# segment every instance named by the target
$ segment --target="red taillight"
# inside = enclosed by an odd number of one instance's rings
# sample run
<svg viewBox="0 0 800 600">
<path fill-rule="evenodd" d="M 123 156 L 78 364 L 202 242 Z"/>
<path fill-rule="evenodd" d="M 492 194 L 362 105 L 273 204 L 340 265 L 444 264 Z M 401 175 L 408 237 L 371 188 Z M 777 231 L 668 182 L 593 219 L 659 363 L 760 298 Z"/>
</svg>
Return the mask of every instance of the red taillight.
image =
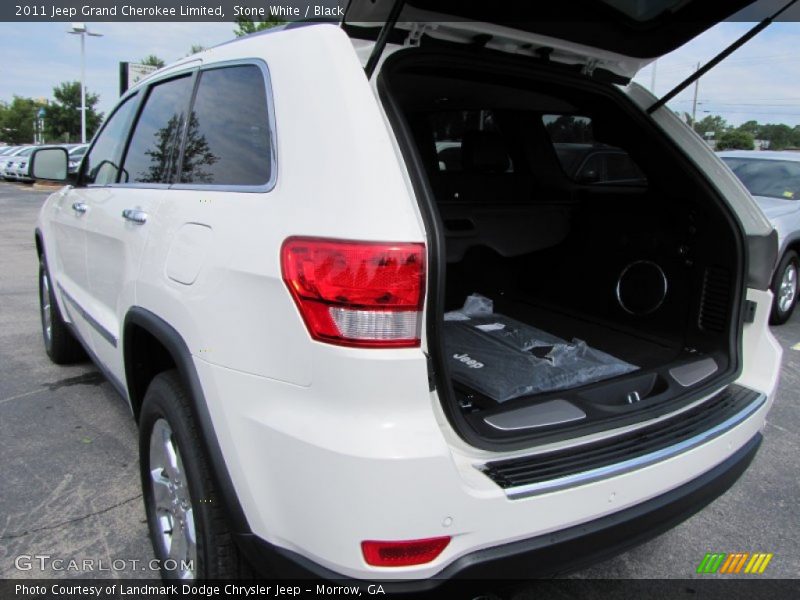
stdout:
<svg viewBox="0 0 800 600">
<path fill-rule="evenodd" d="M 361 545 L 365 560 L 369 565 L 387 567 L 398 567 L 424 564 L 432 561 L 439 556 L 449 543 L 451 538 L 447 536 L 420 540 L 398 541 L 363 541 Z"/>
<path fill-rule="evenodd" d="M 424 244 L 344 241 L 327 239 L 293 237 L 286 240 L 280 251 L 283 277 L 313 338 L 334 344 L 364 347 L 412 347 L 420 344 L 421 315 L 424 292 Z"/>
</svg>

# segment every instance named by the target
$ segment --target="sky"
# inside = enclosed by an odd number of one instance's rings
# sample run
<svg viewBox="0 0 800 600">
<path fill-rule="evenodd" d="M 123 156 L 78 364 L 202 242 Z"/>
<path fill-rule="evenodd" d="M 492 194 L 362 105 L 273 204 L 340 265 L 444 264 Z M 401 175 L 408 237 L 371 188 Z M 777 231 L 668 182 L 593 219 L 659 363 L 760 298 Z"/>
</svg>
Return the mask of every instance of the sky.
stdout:
<svg viewBox="0 0 800 600">
<path fill-rule="evenodd" d="M 718 113 L 734 126 L 753 118 L 760 122 L 800 124 L 800 23 L 775 23 L 699 80 L 697 118 Z M 150 54 L 156 54 L 169 63 L 188 54 L 193 44 L 209 47 L 233 38 L 234 25 L 230 23 L 91 23 L 88 28 L 104 36 L 87 38 L 87 89 L 100 94 L 99 111 L 106 113 L 112 108 L 118 95 L 118 62 L 123 61 L 135 62 Z M 80 45 L 78 36 L 68 35 L 69 23 L 0 23 L 0 38 L 3 48 L 0 52 L 0 100 L 8 102 L 16 95 L 35 97 L 51 97 L 53 87 L 63 81 L 80 79 Z M 721 23 L 702 34 L 682 47 L 656 61 L 655 93 L 661 96 L 692 72 L 698 62 L 705 62 L 753 26 L 749 23 Z M 691 113 L 693 88 L 688 88 L 669 105 L 674 109 Z M 635 80 L 650 89 L 652 80 L 652 65 L 639 72 Z"/>
</svg>

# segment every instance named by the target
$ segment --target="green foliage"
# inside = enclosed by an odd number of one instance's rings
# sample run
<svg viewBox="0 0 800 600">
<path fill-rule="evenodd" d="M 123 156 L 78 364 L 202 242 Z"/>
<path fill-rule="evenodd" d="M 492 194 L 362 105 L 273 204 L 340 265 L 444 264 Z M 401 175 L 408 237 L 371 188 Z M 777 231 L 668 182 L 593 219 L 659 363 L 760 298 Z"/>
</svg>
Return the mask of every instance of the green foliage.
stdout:
<svg viewBox="0 0 800 600">
<path fill-rule="evenodd" d="M 192 55 L 203 51 L 207 48 L 205 46 L 198 44 L 193 44 L 190 49 L 190 51 L 188 55 Z"/>
<path fill-rule="evenodd" d="M 694 124 L 694 130 L 701 136 L 706 137 L 707 132 L 713 132 L 713 139 L 719 139 L 720 135 L 729 129 L 729 126 L 723 117 L 715 115 L 708 115 Z"/>
<path fill-rule="evenodd" d="M 753 134 L 738 129 L 734 129 L 722 133 L 717 140 L 716 146 L 716 150 L 738 149 L 745 150 L 752 150 L 755 148 Z"/>
<path fill-rule="evenodd" d="M 14 96 L 11 104 L 0 104 L 0 139 L 10 144 L 24 144 L 33 142 L 34 124 L 39 107 L 33 99 Z"/>
<path fill-rule="evenodd" d="M 786 148 L 792 146 L 793 130 L 788 125 L 782 124 L 766 124 L 759 127 L 758 135 L 760 139 L 764 139 L 769 141 L 769 150 L 781 150 Z"/>
<path fill-rule="evenodd" d="M 740 125 L 737 129 L 740 131 L 745 132 L 751 134 L 754 138 L 758 139 L 759 137 L 761 127 L 756 120 L 750 120 Z"/>
<path fill-rule="evenodd" d="M 45 109 L 45 132 L 48 141 L 69 142 L 79 141 L 81 132 L 81 96 L 80 81 L 63 82 L 52 90 L 54 99 Z M 86 99 L 86 127 L 87 141 L 92 137 L 102 122 L 103 115 L 97 112 L 95 108 L 99 100 L 99 95 L 91 93 L 87 90 Z"/>
<path fill-rule="evenodd" d="M 261 21 L 257 22 L 243 16 L 236 17 L 237 26 L 234 32 L 237 37 L 241 37 L 247 35 L 260 31 L 271 28 L 284 23 L 284 20 L 278 17 L 269 16 L 267 21 Z"/>
<path fill-rule="evenodd" d="M 140 60 L 140 64 L 154 66 L 158 68 L 161 68 L 165 66 L 165 61 L 159 57 L 152 54 L 147 56 Z"/>
<path fill-rule="evenodd" d="M 782 150 L 788 148 L 800 148 L 800 125 L 793 127 L 783 124 L 761 124 L 754 120 L 749 120 L 736 127 L 731 126 L 719 115 L 708 115 L 694 124 L 694 128 L 701 136 L 706 137 L 706 132 L 713 132 L 713 139 L 717 140 L 716 149 L 754 149 L 754 140 L 763 140 L 767 142 L 767 147 L 772 150 Z M 687 122 L 691 122 L 691 118 L 687 118 Z"/>
</svg>

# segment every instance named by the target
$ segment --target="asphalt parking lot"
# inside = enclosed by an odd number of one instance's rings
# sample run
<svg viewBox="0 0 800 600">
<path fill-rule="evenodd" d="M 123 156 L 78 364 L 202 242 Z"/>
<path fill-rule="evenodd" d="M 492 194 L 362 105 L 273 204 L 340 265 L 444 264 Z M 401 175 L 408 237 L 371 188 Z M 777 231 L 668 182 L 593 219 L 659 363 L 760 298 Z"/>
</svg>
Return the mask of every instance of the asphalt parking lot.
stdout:
<svg viewBox="0 0 800 600">
<path fill-rule="evenodd" d="M 50 363 L 43 350 L 38 312 L 37 259 L 32 235 L 37 213 L 48 192 L 28 186 L 0 182 L 0 400 L 0 578 L 55 577 L 151 577 L 156 574 L 142 567 L 152 556 L 141 499 L 137 461 L 136 429 L 127 407 L 91 363 L 61 368 Z M 788 324 L 773 330 L 785 350 L 780 393 L 769 417 L 763 446 L 748 472 L 730 491 L 693 518 L 660 537 L 625 554 L 572 575 L 579 578 L 690 578 L 706 552 L 771 552 L 775 555 L 762 577 L 793 578 L 800 576 L 800 341 L 800 309 Z M 20 570 L 18 556 L 46 555 L 67 560 L 139 561 L 136 565 L 112 572 L 39 570 L 37 563 L 29 570 Z"/>
</svg>

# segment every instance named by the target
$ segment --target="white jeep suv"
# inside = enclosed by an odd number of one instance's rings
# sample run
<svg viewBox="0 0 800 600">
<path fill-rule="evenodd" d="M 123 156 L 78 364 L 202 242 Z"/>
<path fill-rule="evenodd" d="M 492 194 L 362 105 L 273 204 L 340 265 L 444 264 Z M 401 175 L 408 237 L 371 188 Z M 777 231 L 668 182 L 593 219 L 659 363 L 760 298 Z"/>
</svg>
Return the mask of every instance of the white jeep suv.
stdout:
<svg viewBox="0 0 800 600">
<path fill-rule="evenodd" d="M 558 20 L 519 17 L 520 27 L 474 22 L 469 14 L 432 16 L 439 2 L 409 2 L 401 15 L 375 16 L 388 3 L 352 2 L 345 24 L 292 24 L 216 47 L 157 72 L 124 95 L 95 138 L 72 182 L 45 200 L 35 233 L 40 262 L 41 313 L 46 351 L 56 364 L 91 356 L 128 403 L 139 425 L 144 502 L 156 555 L 184 565 L 172 575 L 208 578 L 295 572 L 370 580 L 435 580 L 458 576 L 551 574 L 630 547 L 686 518 L 730 487 L 757 451 L 778 380 L 781 350 L 767 328 L 776 242 L 773 230 L 742 185 L 689 128 L 645 90 L 629 81 L 638 68 L 700 32 L 693 9 L 710 24 L 745 3 L 649 2 L 671 13 L 624 15 L 622 2 L 585 1 L 617 20 L 559 31 Z M 64 149 L 39 149 L 30 162 L 33 177 L 68 180 Z"/>
</svg>

